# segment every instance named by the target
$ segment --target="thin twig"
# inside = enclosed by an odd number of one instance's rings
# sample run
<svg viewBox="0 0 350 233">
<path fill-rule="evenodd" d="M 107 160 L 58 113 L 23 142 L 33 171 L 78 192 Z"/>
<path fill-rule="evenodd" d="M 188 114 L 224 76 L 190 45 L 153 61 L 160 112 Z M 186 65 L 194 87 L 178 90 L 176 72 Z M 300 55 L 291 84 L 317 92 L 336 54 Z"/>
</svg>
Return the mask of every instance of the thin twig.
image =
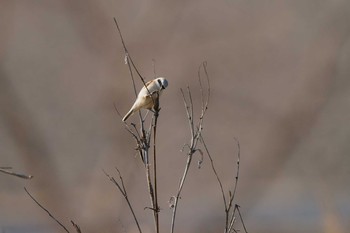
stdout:
<svg viewBox="0 0 350 233">
<path fill-rule="evenodd" d="M 220 189 L 222 196 L 224 204 L 225 210 L 226 212 L 226 206 L 227 204 L 225 194 L 221 180 L 219 177 L 214 165 L 214 161 L 213 160 L 210 152 L 209 151 L 204 139 L 202 135 L 201 136 L 201 141 L 210 160 L 212 169 L 217 180 L 220 187 Z"/>
<path fill-rule="evenodd" d="M 1 167 L 0 170 L 0 172 L 10 175 L 25 179 L 32 179 L 33 177 L 32 175 L 28 175 L 14 172 L 10 171 L 7 170 L 9 169 L 13 169 L 10 167 Z"/>
<path fill-rule="evenodd" d="M 104 173 L 109 179 L 113 184 L 115 184 L 118 189 L 123 196 L 126 201 L 131 212 L 133 216 L 135 222 L 137 226 L 140 233 L 142 233 L 142 231 L 137 218 L 130 201 L 128 197 L 127 191 L 125 186 L 124 183 L 123 178 L 118 168 L 116 167 L 115 169 L 117 170 L 119 177 L 120 183 L 117 182 L 114 177 L 111 176 L 103 170 Z"/>
<path fill-rule="evenodd" d="M 132 123 L 131 126 L 133 127 L 134 131 L 131 129 L 129 125 L 125 122 L 124 121 L 125 128 L 132 136 L 135 140 L 137 147 L 134 149 L 138 151 L 138 152 L 142 162 L 145 164 L 146 164 L 145 160 L 142 153 L 142 144 L 143 144 L 140 139 L 141 139 L 141 137 L 137 129 L 136 128 L 135 124 Z M 115 111 L 116 111 L 120 118 L 122 118 L 122 117 L 115 104 L 114 105 Z"/>
<path fill-rule="evenodd" d="M 136 85 L 133 73 L 132 68 L 133 67 L 136 72 L 141 80 L 143 84 L 149 92 L 148 88 L 146 87 L 146 83 L 144 79 L 138 70 L 133 61 L 130 54 L 129 53 L 124 40 L 118 23 L 115 17 L 114 16 L 114 21 L 118 31 L 120 39 L 121 39 L 124 50 L 124 54 L 126 63 L 127 63 L 131 79 L 132 79 L 132 82 L 135 95 L 137 98 L 138 93 L 136 87 Z M 144 121 L 142 117 L 141 111 L 138 112 L 141 124 L 141 131 L 144 136 L 145 129 L 144 131 Z M 132 65 L 132 67 L 131 68 L 130 62 Z"/>
<path fill-rule="evenodd" d="M 210 86 L 208 81 L 208 93 L 207 98 L 205 101 L 202 87 L 202 83 L 200 82 L 201 95 L 202 107 L 201 113 L 196 127 L 194 125 L 194 108 L 193 104 L 191 91 L 188 85 L 187 90 L 188 101 L 183 90 L 180 89 L 182 96 L 186 112 L 187 118 L 189 125 L 191 137 L 190 143 L 188 146 L 189 148 L 187 154 L 187 158 L 185 168 L 179 184 L 177 192 L 175 196 L 171 197 L 170 201 L 173 212 L 172 213 L 171 229 L 171 233 L 173 233 L 175 225 L 175 220 L 177 212 L 178 202 L 186 179 L 188 174 L 189 169 L 191 165 L 192 159 L 194 154 L 198 151 L 202 154 L 202 153 L 197 147 L 198 142 L 201 137 L 203 126 L 203 122 L 204 116 L 208 107 L 210 92 Z M 203 68 L 204 66 L 206 70 L 206 63 L 203 63 Z M 198 74 L 200 80 L 200 71 Z M 206 80 L 209 80 L 208 75 Z M 200 65 L 199 70 L 202 69 Z M 206 75 L 208 73 L 205 71 Z"/>
<path fill-rule="evenodd" d="M 160 108 L 159 110 L 159 93 L 157 93 L 157 97 L 155 102 L 154 111 L 154 122 L 153 131 L 154 129 L 153 138 L 153 155 L 154 153 L 153 160 L 153 166 L 154 172 L 153 170 L 154 186 L 154 204 L 153 208 L 156 210 L 154 210 L 156 225 L 156 233 L 159 233 L 159 214 L 158 197 L 157 178 L 157 166 L 156 147 L 156 139 L 157 125 Z"/>
<path fill-rule="evenodd" d="M 243 226 L 245 233 L 247 233 L 248 232 L 243 220 L 243 218 L 240 211 L 240 206 L 239 205 L 235 205 L 237 206 L 238 213 Z"/>
<path fill-rule="evenodd" d="M 73 221 L 71 219 L 71 222 L 77 233 L 82 233 L 81 229 L 80 229 L 79 225 L 78 225 Z"/>
<path fill-rule="evenodd" d="M 139 71 L 134 63 L 132 58 L 127 48 L 124 40 L 118 23 L 115 17 L 114 16 L 114 21 L 118 31 L 120 38 L 121 39 L 124 50 L 127 63 L 129 65 L 129 69 L 132 77 L 134 88 L 135 93 L 137 96 L 137 93 L 133 76 L 132 75 L 132 71 L 128 61 L 130 61 L 132 65 L 132 66 L 138 75 L 142 82 L 144 86 L 147 90 L 150 96 L 152 96 L 146 85 L 145 79 L 143 77 Z"/>
<path fill-rule="evenodd" d="M 70 231 L 58 220 L 51 214 L 49 210 L 48 210 L 43 206 L 30 194 L 28 190 L 24 187 L 25 192 L 29 195 L 32 200 L 43 210 L 54 220 L 68 233 L 70 233 Z"/>
<path fill-rule="evenodd" d="M 125 54 L 127 57 L 127 58 L 131 63 L 133 67 L 142 81 L 144 85 L 146 84 L 143 77 L 142 76 L 135 65 L 132 59 L 130 54 L 129 53 L 124 40 L 118 23 L 115 17 L 114 16 L 114 21 L 118 31 L 120 38 L 121 39 Z M 127 63 L 129 64 L 128 61 Z"/>
<path fill-rule="evenodd" d="M 234 138 L 235 142 L 236 141 L 238 149 L 237 156 L 237 167 L 235 179 L 235 182 L 232 195 L 231 196 L 229 204 L 229 208 L 231 206 L 235 196 L 238 184 L 239 175 L 240 167 L 240 144 L 237 138 Z"/>
<path fill-rule="evenodd" d="M 153 57 L 152 62 L 153 70 L 154 78 L 158 77 L 157 76 L 156 71 L 156 61 Z"/>
<path fill-rule="evenodd" d="M 220 187 L 225 209 L 225 233 L 228 233 L 232 231 L 236 232 L 236 231 L 233 227 L 234 221 L 235 223 L 235 219 L 236 205 L 232 211 L 233 204 L 233 200 L 234 200 L 237 189 L 239 176 L 240 166 L 240 144 L 238 139 L 234 138 L 237 144 L 238 149 L 237 156 L 237 167 L 236 171 L 235 182 L 233 187 L 233 191 L 229 190 L 229 199 L 228 204 L 221 180 L 218 175 L 217 171 L 216 171 L 212 157 L 204 140 L 202 134 L 201 137 L 201 141 L 205 149 L 210 160 L 212 169 Z"/>
<path fill-rule="evenodd" d="M 159 233 L 159 222 L 158 213 L 159 209 L 158 205 L 157 189 L 156 176 L 157 178 L 156 169 L 156 152 L 154 148 L 154 153 L 153 164 L 154 162 L 153 173 L 154 182 L 152 186 L 150 166 L 149 161 L 149 154 L 148 152 L 150 143 L 151 135 L 151 126 L 149 131 L 146 131 L 144 126 L 145 120 L 142 116 L 141 111 L 139 111 L 140 123 L 141 128 L 140 131 L 141 136 L 136 140 L 141 149 L 140 154 L 143 159 L 144 164 L 145 164 L 147 183 L 148 188 L 151 200 L 152 208 L 154 212 L 154 216 L 156 232 Z M 113 19 L 117 27 L 118 32 L 123 45 L 124 50 L 126 59 L 132 79 L 135 92 L 136 96 L 137 95 L 135 82 L 133 76 L 132 70 L 130 64 L 131 62 L 132 67 L 136 72 L 141 80 L 144 86 L 147 90 L 150 96 L 152 96 L 152 100 L 155 106 L 159 98 L 153 98 L 153 96 L 148 89 L 145 81 L 135 65 L 131 56 L 127 48 L 120 29 L 116 18 Z M 152 188 L 154 184 L 154 189 Z M 158 114 L 156 110 L 156 114 Z M 157 115 L 155 119 L 158 117 Z M 155 133 L 154 138 L 155 140 Z M 135 136 L 135 134 L 132 135 Z"/>
<path fill-rule="evenodd" d="M 229 220 L 229 225 L 225 227 L 227 227 L 227 230 L 225 229 L 226 230 L 225 233 L 229 233 L 233 231 L 236 232 L 235 228 L 233 226 L 236 220 L 235 213 L 236 215 L 237 206 L 235 205 L 233 210 L 232 213 L 232 217 L 230 221 Z M 229 214 L 230 213 L 226 212 L 226 219 L 228 219 Z"/>
</svg>

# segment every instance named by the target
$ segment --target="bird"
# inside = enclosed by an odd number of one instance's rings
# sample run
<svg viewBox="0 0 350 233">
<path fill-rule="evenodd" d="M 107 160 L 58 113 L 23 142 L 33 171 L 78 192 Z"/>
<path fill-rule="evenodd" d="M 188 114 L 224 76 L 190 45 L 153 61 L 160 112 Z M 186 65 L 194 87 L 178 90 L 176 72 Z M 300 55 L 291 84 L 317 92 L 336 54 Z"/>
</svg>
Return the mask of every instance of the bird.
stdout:
<svg viewBox="0 0 350 233">
<path fill-rule="evenodd" d="M 147 82 L 142 88 L 138 94 L 138 95 L 133 105 L 127 114 L 123 117 L 122 121 L 124 122 L 133 114 L 137 111 L 141 109 L 146 109 L 151 110 L 154 106 L 156 100 L 160 95 L 163 90 L 167 88 L 168 84 L 168 82 L 165 78 L 161 77 L 157 78 Z"/>
</svg>

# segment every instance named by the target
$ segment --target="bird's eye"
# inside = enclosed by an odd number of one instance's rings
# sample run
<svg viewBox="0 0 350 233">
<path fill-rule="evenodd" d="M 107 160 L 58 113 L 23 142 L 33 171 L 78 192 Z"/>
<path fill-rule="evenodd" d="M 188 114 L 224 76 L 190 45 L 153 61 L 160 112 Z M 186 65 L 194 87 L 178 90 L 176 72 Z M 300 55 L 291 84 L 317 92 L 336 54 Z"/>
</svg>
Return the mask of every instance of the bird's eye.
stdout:
<svg viewBox="0 0 350 233">
<path fill-rule="evenodd" d="M 162 86 L 162 83 L 160 79 L 157 80 L 157 81 L 160 86 Z"/>
</svg>

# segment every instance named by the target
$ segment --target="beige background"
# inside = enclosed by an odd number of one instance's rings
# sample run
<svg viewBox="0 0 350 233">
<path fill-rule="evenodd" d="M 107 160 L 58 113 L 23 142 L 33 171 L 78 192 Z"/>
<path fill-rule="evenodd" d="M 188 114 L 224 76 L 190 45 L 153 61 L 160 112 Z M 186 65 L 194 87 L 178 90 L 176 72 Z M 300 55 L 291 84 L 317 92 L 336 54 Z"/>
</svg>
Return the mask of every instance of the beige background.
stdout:
<svg viewBox="0 0 350 233">
<path fill-rule="evenodd" d="M 97 232 L 137 232 L 130 213 L 121 196 L 105 177 L 101 169 L 115 175 L 114 167 L 118 166 L 123 174 L 132 201 L 145 233 L 153 231 L 151 212 L 143 208 L 149 205 L 142 165 L 135 156 L 133 140 L 114 111 L 113 102 L 125 114 L 135 98 L 124 60 L 123 49 L 113 21 L 114 15 L 118 19 L 128 47 L 138 67 L 147 80 L 153 78 L 152 58 L 155 60 L 157 75 L 167 77 L 169 85 L 161 100 L 162 109 L 159 121 L 159 178 L 162 232 L 169 232 L 171 214 L 167 202 L 174 193 L 185 164 L 185 155 L 179 151 L 189 138 L 185 113 L 179 89 L 191 85 L 195 103 L 199 100 L 197 69 L 202 61 L 207 61 L 212 90 L 212 98 L 205 121 L 204 136 L 213 155 L 226 189 L 233 183 L 237 148 L 232 137 L 238 137 L 242 151 L 241 170 L 237 201 L 240 205 L 249 232 L 314 232 L 343 233 L 349 229 L 350 204 L 349 193 L 350 80 L 349 76 L 350 40 L 350 2 L 346 0 L 274 1 L 257 0 L 181 1 L 117 1 L 65 0 L 25 1 L 1 0 L 0 13 L 0 166 L 12 166 L 16 170 L 34 175 L 34 180 L 28 181 L 0 174 L 0 231 L 5 232 L 63 232 L 60 228 L 24 194 L 24 185 L 68 227 L 70 218 L 79 223 L 84 233 Z M 222 232 L 224 221 L 223 203 L 207 158 L 201 170 L 192 167 L 178 209 L 177 232 Z"/>
</svg>

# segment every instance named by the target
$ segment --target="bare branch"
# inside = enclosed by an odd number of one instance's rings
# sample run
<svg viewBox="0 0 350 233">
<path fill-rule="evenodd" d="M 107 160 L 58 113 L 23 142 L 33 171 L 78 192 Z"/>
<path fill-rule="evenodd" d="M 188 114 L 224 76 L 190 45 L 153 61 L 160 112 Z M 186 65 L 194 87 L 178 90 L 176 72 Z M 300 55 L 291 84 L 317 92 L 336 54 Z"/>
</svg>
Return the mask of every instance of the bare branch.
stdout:
<svg viewBox="0 0 350 233">
<path fill-rule="evenodd" d="M 74 222 L 71 220 L 71 222 L 77 233 L 82 233 L 81 229 L 80 229 L 79 225 L 78 225 Z"/>
<path fill-rule="evenodd" d="M 124 40 L 118 23 L 115 17 L 114 16 L 114 21 L 116 25 L 119 35 L 123 45 L 125 56 L 125 60 L 128 65 L 129 69 L 131 75 L 134 88 L 135 94 L 137 97 L 137 92 L 134 79 L 133 76 L 132 70 L 130 64 L 131 62 L 132 66 L 138 75 L 142 82 L 144 86 L 147 90 L 150 96 L 152 96 L 146 85 L 145 79 L 143 77 L 139 71 L 134 63 L 132 58 L 127 48 Z M 142 120 L 141 114 L 139 111 L 139 115 Z M 153 97 L 152 98 L 153 103 L 155 101 Z"/>
<path fill-rule="evenodd" d="M 234 185 L 233 192 L 230 198 L 229 207 L 231 206 L 235 196 L 238 184 L 239 175 L 240 167 L 240 144 L 237 138 L 234 138 L 235 142 L 236 141 L 238 149 L 237 156 L 237 160 L 236 165 L 237 163 L 237 168 L 236 172 L 235 181 Z"/>
<path fill-rule="evenodd" d="M 129 200 L 126 188 L 124 184 L 123 178 L 118 168 L 116 167 L 115 169 L 117 170 L 119 177 L 120 183 L 117 182 L 114 177 L 111 176 L 103 170 L 104 173 L 109 179 L 118 189 L 123 196 L 126 201 L 131 212 L 133 216 L 135 222 L 137 226 L 140 233 L 142 233 L 142 231 L 139 224 L 138 220 L 131 204 L 130 200 Z"/>
<path fill-rule="evenodd" d="M 189 85 L 187 88 L 187 99 L 184 92 L 182 89 L 180 89 L 182 96 L 189 126 L 190 130 L 191 138 L 190 143 L 186 145 L 188 145 L 187 159 L 185 166 L 185 168 L 178 187 L 177 194 L 171 198 L 171 205 L 173 212 L 172 211 L 171 233 L 175 232 L 174 231 L 176 214 L 179 199 L 192 161 L 193 155 L 198 151 L 202 156 L 202 151 L 199 149 L 197 147 L 198 142 L 201 137 L 201 133 L 203 128 L 203 122 L 204 116 L 208 107 L 210 93 L 209 95 L 210 87 L 208 81 L 208 93 L 207 98 L 205 101 L 201 82 L 200 83 L 202 107 L 201 113 L 196 127 L 194 125 L 194 109 L 191 91 Z M 198 75 L 200 80 L 200 71 L 201 67 L 200 65 Z M 206 63 L 203 63 L 203 68 L 204 66 L 206 70 Z M 199 165 L 200 165 L 202 160 L 200 160 Z M 206 75 L 208 73 L 205 71 Z"/>
<path fill-rule="evenodd" d="M 202 108 L 205 112 L 207 109 L 207 107 L 209 103 L 210 95 L 210 89 L 209 76 L 207 70 L 207 62 L 203 62 L 200 66 L 198 70 L 198 78 L 200 86 L 201 97 L 202 103 Z M 207 97 L 205 101 L 204 99 L 204 94 L 202 82 L 201 73 L 201 68 L 203 65 L 203 68 L 207 82 L 208 89 L 207 90 Z"/>
<path fill-rule="evenodd" d="M 232 210 L 234 200 L 238 184 L 239 175 L 240 161 L 240 144 L 237 138 L 234 138 L 237 144 L 238 149 L 237 156 L 237 167 L 234 186 L 233 187 L 233 191 L 229 190 L 229 194 L 228 203 L 227 202 L 226 196 L 223 187 L 222 183 L 215 168 L 214 163 L 212 157 L 204 140 L 202 134 L 201 136 L 201 141 L 203 145 L 210 160 L 212 169 L 220 187 L 225 209 L 225 233 L 230 233 L 228 232 L 234 231 L 236 232 L 234 228 L 233 227 L 233 223 L 234 225 L 236 219 L 235 215 L 236 207 Z"/>
<path fill-rule="evenodd" d="M 123 45 L 125 56 L 125 63 L 128 64 L 129 71 L 131 76 L 136 97 L 137 95 L 136 87 L 132 68 L 135 70 L 149 94 L 152 98 L 154 105 L 154 124 L 151 123 L 148 131 L 146 131 L 144 124 L 148 113 L 148 111 L 144 119 L 142 116 L 141 111 L 139 111 L 140 125 L 141 126 L 140 133 L 133 124 L 136 133 L 134 133 L 128 126 L 127 129 L 132 135 L 136 141 L 137 145 L 137 149 L 139 152 L 146 169 L 146 175 L 148 188 L 151 199 L 152 207 L 154 211 L 154 215 L 156 228 L 157 233 L 159 229 L 158 215 L 159 209 L 157 201 L 157 190 L 156 157 L 156 130 L 157 120 L 159 113 L 159 95 L 155 98 L 149 90 L 144 79 L 138 70 L 132 59 L 130 54 L 127 48 L 117 21 L 115 17 L 114 20 L 121 40 Z M 153 175 L 153 184 L 152 184 L 148 149 L 149 151 L 151 141 L 152 127 L 154 131 L 154 138 Z M 155 61 L 153 60 L 154 73 L 156 76 L 155 67 Z"/>
<path fill-rule="evenodd" d="M 55 220 L 57 224 L 58 224 L 68 233 L 70 233 L 70 231 L 58 220 L 51 214 L 49 210 L 48 210 L 43 206 L 30 194 L 28 190 L 24 187 L 25 192 L 29 195 L 32 200 L 43 210 L 54 220 Z"/>
<path fill-rule="evenodd" d="M 238 205 L 236 205 L 236 207 L 238 211 L 239 216 L 243 226 L 245 233 L 247 233 L 248 232 L 244 223 L 243 218 L 240 211 L 240 206 Z"/>
<path fill-rule="evenodd" d="M 114 108 L 121 120 L 123 117 L 119 111 L 114 101 L 113 106 L 114 104 Z"/>
<path fill-rule="evenodd" d="M 154 78 L 158 77 L 157 76 L 156 71 L 156 61 L 153 57 L 152 62 L 153 70 Z"/>
<path fill-rule="evenodd" d="M 153 208 L 154 208 L 155 219 L 156 229 L 156 233 L 159 233 L 159 214 L 158 197 L 157 178 L 157 166 L 156 147 L 156 141 L 157 125 L 160 108 L 159 107 L 159 93 L 157 93 L 157 97 L 155 98 L 154 113 L 153 138 L 153 174 L 154 182 L 153 180 L 154 188 L 154 204 Z"/>
<path fill-rule="evenodd" d="M 221 180 L 219 177 L 214 165 L 214 161 L 213 160 L 210 152 L 209 151 L 204 139 L 202 135 L 201 136 L 201 141 L 209 158 L 211 165 L 212 169 L 217 180 L 220 187 L 220 189 L 222 196 L 224 204 L 225 210 L 226 213 L 227 204 L 225 194 Z"/>
<path fill-rule="evenodd" d="M 0 167 L 0 172 L 10 175 L 18 177 L 24 179 L 32 179 L 33 177 L 32 175 L 28 175 L 20 173 L 12 172 L 13 171 L 8 171 L 8 170 L 13 168 L 9 167 Z"/>
<path fill-rule="evenodd" d="M 142 76 L 135 65 L 132 59 L 130 54 L 129 53 L 124 40 L 118 23 L 115 17 L 114 16 L 114 21 L 118 31 L 120 38 L 121 39 L 125 54 L 127 61 L 130 61 L 133 67 L 142 81 L 144 85 L 146 84 L 143 77 Z M 128 62 L 127 62 L 128 64 L 130 63 Z"/>
<path fill-rule="evenodd" d="M 187 116 L 190 129 L 191 133 L 191 136 L 193 139 L 194 135 L 193 118 L 192 110 L 190 106 L 189 105 L 189 104 L 186 99 L 183 89 L 181 88 L 180 90 L 182 94 L 184 104 Z M 189 89 L 188 87 L 188 91 L 190 91 Z"/>
</svg>

